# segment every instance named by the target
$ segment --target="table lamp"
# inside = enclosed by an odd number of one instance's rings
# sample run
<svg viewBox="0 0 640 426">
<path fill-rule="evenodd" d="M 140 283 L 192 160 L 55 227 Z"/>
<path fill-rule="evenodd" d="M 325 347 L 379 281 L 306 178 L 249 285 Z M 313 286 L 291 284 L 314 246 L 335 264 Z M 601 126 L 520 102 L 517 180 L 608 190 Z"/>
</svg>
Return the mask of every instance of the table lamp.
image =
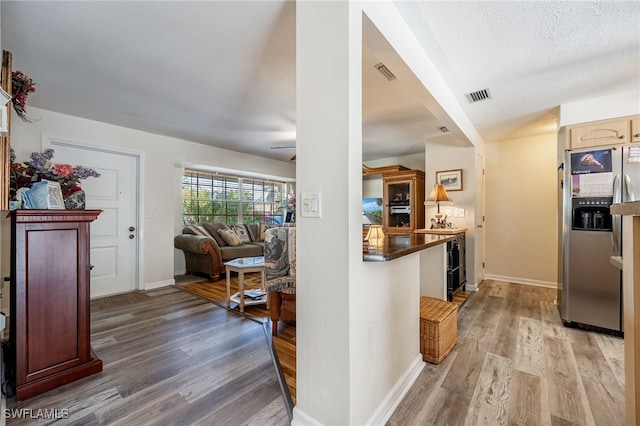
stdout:
<svg viewBox="0 0 640 426">
<path fill-rule="evenodd" d="M 440 202 L 452 202 L 442 184 L 435 184 L 432 189 L 431 193 L 429 195 L 425 204 L 435 202 L 437 206 L 437 211 L 435 224 L 432 222 L 432 228 L 446 228 L 446 214 L 443 220 L 440 211 Z"/>
<path fill-rule="evenodd" d="M 381 225 L 371 225 L 368 230 L 367 234 L 365 238 L 368 242 L 370 247 L 376 248 L 380 248 L 384 247 L 384 243 L 385 235 Z"/>
</svg>

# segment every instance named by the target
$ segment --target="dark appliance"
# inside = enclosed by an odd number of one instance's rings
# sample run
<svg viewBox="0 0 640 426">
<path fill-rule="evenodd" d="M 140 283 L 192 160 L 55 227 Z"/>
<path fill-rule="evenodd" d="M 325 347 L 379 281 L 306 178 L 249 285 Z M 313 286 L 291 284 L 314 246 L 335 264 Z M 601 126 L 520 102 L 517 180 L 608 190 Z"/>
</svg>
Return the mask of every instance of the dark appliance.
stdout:
<svg viewBox="0 0 640 426">
<path fill-rule="evenodd" d="M 447 242 L 447 301 L 453 301 L 453 294 L 461 288 L 464 290 L 466 283 L 466 276 L 465 261 L 466 255 L 465 236 L 463 233 L 457 234 L 454 240 Z"/>
</svg>

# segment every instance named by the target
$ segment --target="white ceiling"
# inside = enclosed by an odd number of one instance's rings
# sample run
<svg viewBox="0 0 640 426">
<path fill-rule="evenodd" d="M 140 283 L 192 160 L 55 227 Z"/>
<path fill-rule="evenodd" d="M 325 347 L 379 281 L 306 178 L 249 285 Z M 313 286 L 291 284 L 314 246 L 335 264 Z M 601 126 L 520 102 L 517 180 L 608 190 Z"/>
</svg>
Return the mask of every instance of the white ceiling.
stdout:
<svg viewBox="0 0 640 426">
<path fill-rule="evenodd" d="M 29 98 L 27 114 L 30 106 L 287 161 L 295 150 L 270 148 L 295 145 L 295 3 L 283 1 L 147 1 L 143 2 L 51 1 L 1 1 L 2 48 L 12 52 L 14 67 L 36 80 L 37 90 Z M 400 1 L 395 4 L 483 139 L 487 142 L 554 131 L 559 104 L 640 89 L 640 2 L 601 1 L 471 2 Z M 363 155 L 365 160 L 423 152 L 425 139 L 452 144 L 465 143 L 438 132 L 441 125 L 425 107 L 426 92 L 417 95 L 403 79 L 388 82 L 372 67 L 380 60 L 365 45 L 363 57 Z M 470 104 L 464 94 L 489 87 L 494 99 Z M 406 76 L 406 70 L 391 71 Z"/>
</svg>

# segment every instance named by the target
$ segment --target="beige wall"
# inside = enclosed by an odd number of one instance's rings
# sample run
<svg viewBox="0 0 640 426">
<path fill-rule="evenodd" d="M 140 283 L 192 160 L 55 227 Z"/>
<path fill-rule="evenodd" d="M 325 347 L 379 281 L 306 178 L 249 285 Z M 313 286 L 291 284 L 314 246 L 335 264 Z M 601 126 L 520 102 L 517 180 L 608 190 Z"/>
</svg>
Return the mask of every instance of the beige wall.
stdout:
<svg viewBox="0 0 640 426">
<path fill-rule="evenodd" d="M 486 199 L 486 278 L 504 280 L 519 283 L 555 287 L 557 283 L 557 261 L 558 257 L 557 238 L 557 168 L 556 153 L 557 135 L 554 133 L 486 144 L 486 178 L 485 183 Z"/>
<path fill-rule="evenodd" d="M 473 289 L 478 284 L 481 277 L 476 277 L 475 258 L 475 235 L 475 200 L 476 196 L 475 161 L 476 148 L 472 146 L 466 147 L 439 144 L 435 142 L 426 142 L 425 147 L 426 155 L 425 168 L 426 172 L 425 201 L 435 183 L 436 172 L 441 171 L 462 169 L 463 187 L 462 191 L 452 191 L 448 193 L 453 202 L 441 206 L 441 212 L 449 208 L 463 209 L 464 217 L 448 217 L 447 221 L 452 223 L 455 228 L 466 228 L 466 263 L 467 285 L 468 289 Z M 430 228 L 430 220 L 435 217 L 438 208 L 430 205 L 425 207 L 426 221 L 425 226 Z"/>
</svg>

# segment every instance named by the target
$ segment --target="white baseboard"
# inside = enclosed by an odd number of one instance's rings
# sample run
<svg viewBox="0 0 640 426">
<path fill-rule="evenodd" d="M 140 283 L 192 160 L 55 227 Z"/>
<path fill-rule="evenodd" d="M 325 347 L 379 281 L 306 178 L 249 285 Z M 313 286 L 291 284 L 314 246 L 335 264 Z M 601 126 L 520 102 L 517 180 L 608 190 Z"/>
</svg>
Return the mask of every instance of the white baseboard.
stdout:
<svg viewBox="0 0 640 426">
<path fill-rule="evenodd" d="M 149 283 L 145 283 L 144 286 L 143 290 L 147 291 L 169 286 L 174 285 L 175 285 L 175 279 L 170 279 L 168 280 L 160 281 Z"/>
<path fill-rule="evenodd" d="M 366 423 L 368 425 L 385 425 L 397 407 L 408 392 L 411 387 L 426 364 L 423 360 L 422 355 L 418 354 L 413 362 L 403 375 L 390 390 L 381 404 Z"/>
<path fill-rule="evenodd" d="M 406 395 L 413 384 L 426 364 L 423 360 L 421 354 L 418 354 L 412 364 L 387 394 L 384 400 L 365 424 L 368 425 L 385 425 L 397 407 Z M 293 419 L 291 423 L 292 426 L 323 426 L 323 423 L 305 413 L 296 406 L 293 408 Z"/>
<path fill-rule="evenodd" d="M 466 284 L 465 286 L 465 290 L 467 291 L 471 291 L 476 292 L 478 291 L 478 287 L 476 285 L 470 284 Z"/>
<path fill-rule="evenodd" d="M 556 282 L 550 282 L 546 281 L 534 280 L 524 278 L 503 276 L 497 275 L 485 274 L 485 280 L 493 280 L 502 281 L 520 284 L 557 289 L 558 286 Z"/>
<path fill-rule="evenodd" d="M 321 422 L 305 413 L 301 410 L 300 410 L 296 404 L 293 409 L 293 418 L 291 424 L 293 426 L 325 426 Z"/>
</svg>

